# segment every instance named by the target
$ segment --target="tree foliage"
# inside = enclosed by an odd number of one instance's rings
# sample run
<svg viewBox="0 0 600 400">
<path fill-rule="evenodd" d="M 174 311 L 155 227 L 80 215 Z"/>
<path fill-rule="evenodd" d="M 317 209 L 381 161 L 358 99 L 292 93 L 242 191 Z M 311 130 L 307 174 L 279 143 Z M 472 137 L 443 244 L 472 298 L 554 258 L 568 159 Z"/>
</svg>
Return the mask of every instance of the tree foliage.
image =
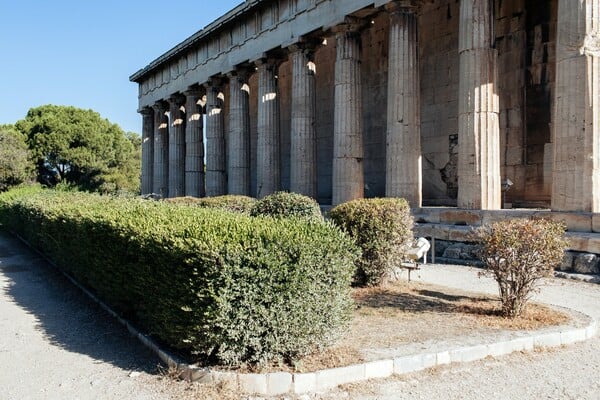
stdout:
<svg viewBox="0 0 600 400">
<path fill-rule="evenodd" d="M 20 133 L 11 125 L 0 125 L 0 192 L 33 179 L 33 165 L 30 160 L 30 154 L 24 136 Z"/>
<path fill-rule="evenodd" d="M 53 185 L 61 182 L 74 185 L 83 190 L 107 192 L 124 191 L 139 191 L 139 183 L 141 143 L 137 135 L 125 132 L 116 124 L 111 123 L 92 110 L 85 110 L 67 106 L 47 105 L 30 109 L 26 117 L 16 123 L 17 129 L 25 135 L 37 167 L 39 180 L 43 183 Z"/>
</svg>

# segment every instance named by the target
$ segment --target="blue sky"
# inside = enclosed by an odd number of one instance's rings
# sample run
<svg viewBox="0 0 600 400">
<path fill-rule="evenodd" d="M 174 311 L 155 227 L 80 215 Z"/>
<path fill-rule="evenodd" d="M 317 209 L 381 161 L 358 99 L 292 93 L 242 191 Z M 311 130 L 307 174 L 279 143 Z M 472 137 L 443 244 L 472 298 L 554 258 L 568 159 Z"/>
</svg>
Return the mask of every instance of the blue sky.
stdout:
<svg viewBox="0 0 600 400">
<path fill-rule="evenodd" d="M 0 0 L 0 124 L 13 123 L 25 116 L 29 108 L 47 104 L 68 105 L 97 111 L 105 118 L 120 125 L 126 131 L 141 132 L 141 117 L 137 112 L 137 84 L 129 82 L 129 76 L 171 48 L 242 2 L 242 0 L 181 0 L 177 1 L 133 0 L 24 0 L 18 1 Z"/>
</svg>

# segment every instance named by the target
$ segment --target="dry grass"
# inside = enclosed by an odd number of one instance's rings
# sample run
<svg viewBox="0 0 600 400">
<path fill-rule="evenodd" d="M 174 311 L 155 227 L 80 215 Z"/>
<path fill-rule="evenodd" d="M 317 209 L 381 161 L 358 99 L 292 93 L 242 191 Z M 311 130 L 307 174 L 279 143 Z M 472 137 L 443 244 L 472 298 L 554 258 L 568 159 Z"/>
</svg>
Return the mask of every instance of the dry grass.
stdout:
<svg viewBox="0 0 600 400">
<path fill-rule="evenodd" d="M 366 361 L 365 351 L 374 350 L 393 349 L 412 343 L 419 343 L 477 334 L 483 335 L 506 330 L 532 330 L 564 324 L 570 320 L 569 316 L 553 309 L 534 303 L 528 305 L 522 317 L 514 319 L 503 318 L 500 314 L 500 301 L 487 295 L 475 295 L 443 287 L 412 282 L 410 283 L 398 283 L 379 288 L 359 288 L 352 290 L 356 306 L 351 326 L 341 343 L 324 351 L 313 354 L 296 361 L 293 366 L 280 365 L 262 367 L 261 372 L 280 370 L 295 372 L 308 372 L 354 364 Z"/>
</svg>

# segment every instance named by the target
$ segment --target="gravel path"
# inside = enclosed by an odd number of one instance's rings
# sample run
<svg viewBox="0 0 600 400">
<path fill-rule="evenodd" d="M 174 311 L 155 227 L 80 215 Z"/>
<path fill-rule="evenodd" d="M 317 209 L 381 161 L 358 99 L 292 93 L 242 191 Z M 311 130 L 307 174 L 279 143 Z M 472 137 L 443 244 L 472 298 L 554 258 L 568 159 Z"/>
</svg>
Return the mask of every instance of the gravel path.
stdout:
<svg viewBox="0 0 600 400">
<path fill-rule="evenodd" d="M 43 399 L 157 399 L 169 398 L 161 390 L 157 367 L 157 359 L 128 334 L 126 330 L 93 303 L 60 274 L 19 242 L 0 230 L 0 400 Z"/>
<path fill-rule="evenodd" d="M 179 383 L 166 379 L 157 372 L 157 359 L 128 334 L 126 330 L 93 303 L 61 275 L 17 241 L 0 231 L 0 400 L 43 399 L 224 399 L 224 393 L 194 384 Z M 476 362 L 447 366 L 404 376 L 349 385 L 324 394 L 298 396 L 304 400 L 356 399 L 361 400 L 423 399 L 600 399 L 600 337 L 587 342 L 558 349 L 516 354 L 495 359 L 491 358 Z M 541 301 L 568 307 L 600 319 L 600 285 L 552 279 L 536 298 Z M 495 283 L 477 278 L 477 270 L 465 267 L 430 265 L 423 268 L 414 279 L 466 290 L 495 293 Z M 226 393 L 226 399 L 240 399 L 235 393 Z"/>
</svg>

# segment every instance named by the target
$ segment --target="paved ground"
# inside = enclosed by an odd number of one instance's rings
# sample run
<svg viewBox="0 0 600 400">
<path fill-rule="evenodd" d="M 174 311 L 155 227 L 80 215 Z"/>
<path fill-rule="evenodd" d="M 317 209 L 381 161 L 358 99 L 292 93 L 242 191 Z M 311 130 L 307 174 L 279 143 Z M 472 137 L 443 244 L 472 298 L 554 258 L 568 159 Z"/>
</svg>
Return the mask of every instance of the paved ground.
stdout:
<svg viewBox="0 0 600 400">
<path fill-rule="evenodd" d="M 118 324 L 84 296 L 59 274 L 18 242 L 0 231 L 0 400 L 43 399 L 138 399 L 223 398 L 218 394 L 210 397 L 202 386 L 174 383 L 157 372 L 157 359 L 149 353 Z M 600 399 L 600 337 L 584 343 L 554 350 L 520 354 L 466 364 L 454 365 L 404 376 L 348 386 L 328 393 L 300 397 L 304 399 L 376 399 L 380 400 L 403 399 Z M 563 280 L 550 280 L 537 299 L 565 306 L 591 315 L 600 320 L 600 285 L 581 283 Z M 423 281 L 464 289 L 495 292 L 494 283 L 477 279 L 477 271 L 464 267 L 428 266 L 418 274 Z"/>
</svg>

